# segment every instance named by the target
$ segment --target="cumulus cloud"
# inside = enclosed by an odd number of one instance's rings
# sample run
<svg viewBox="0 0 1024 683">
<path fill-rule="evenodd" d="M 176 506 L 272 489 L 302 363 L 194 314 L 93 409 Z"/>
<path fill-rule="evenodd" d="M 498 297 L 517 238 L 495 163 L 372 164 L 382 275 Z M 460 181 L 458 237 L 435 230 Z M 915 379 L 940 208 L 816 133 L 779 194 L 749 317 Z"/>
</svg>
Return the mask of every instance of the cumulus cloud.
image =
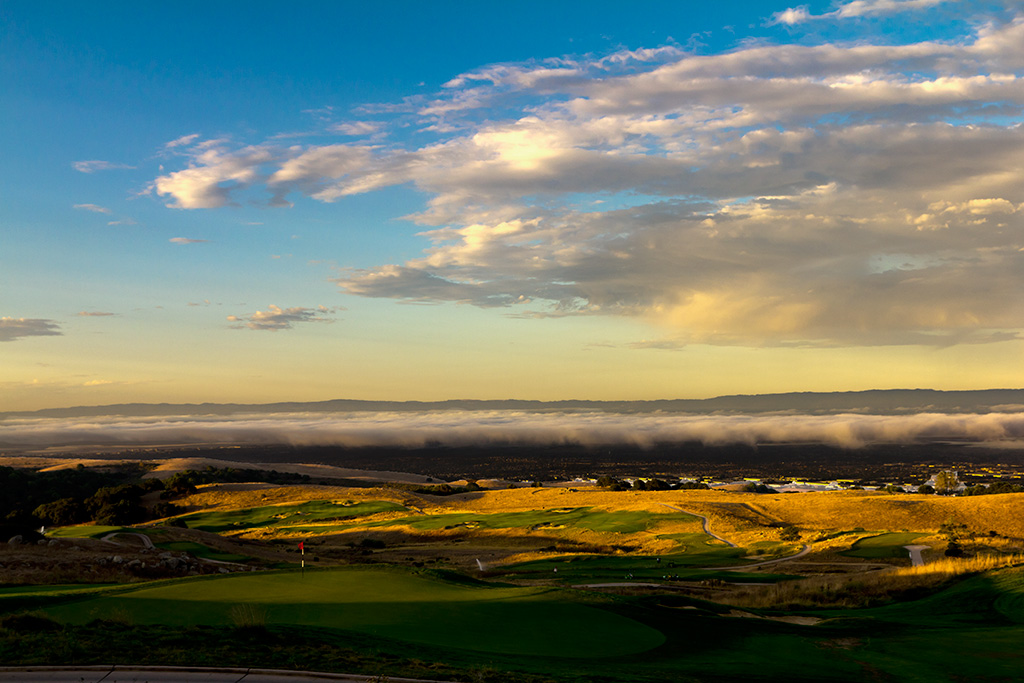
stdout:
<svg viewBox="0 0 1024 683">
<path fill-rule="evenodd" d="M 108 208 L 94 204 L 77 204 L 73 205 L 74 210 L 75 209 L 98 213 L 106 214 L 110 214 L 111 210 Z"/>
<path fill-rule="evenodd" d="M 153 418 L 100 417 L 78 419 L 8 418 L 0 423 L 0 444 L 23 446 L 82 444 L 263 443 L 306 445 L 391 446 L 421 447 L 426 444 L 475 445 L 494 443 L 548 444 L 569 442 L 590 445 L 620 443 L 652 446 L 661 443 L 699 442 L 707 445 L 789 443 L 821 443 L 850 448 L 879 443 L 917 443 L 937 440 L 992 443 L 1024 440 L 1024 417 L 1023 413 L 885 415 L 724 415 L 573 413 L 536 413 L 505 411 L 428 411 L 417 413 L 404 412 L 311 414 L 293 413 L 223 417 L 188 415 Z"/>
<path fill-rule="evenodd" d="M 325 317 L 337 310 L 322 305 L 314 309 L 301 307 L 282 308 L 271 304 L 266 311 L 257 311 L 250 316 L 242 317 L 233 315 L 226 317 L 229 322 L 236 323 L 235 327 L 240 329 L 245 328 L 256 330 L 264 330 L 275 331 L 287 329 L 292 329 L 295 324 L 310 322 L 332 322 L 333 318 Z"/>
<path fill-rule="evenodd" d="M 171 238 L 168 241 L 174 244 L 182 245 L 191 244 L 208 243 L 210 240 L 179 237 Z"/>
<path fill-rule="evenodd" d="M 99 160 L 88 160 L 86 161 L 77 161 L 72 163 L 72 167 L 76 170 L 83 173 L 92 173 L 98 171 L 128 169 L 133 169 L 137 167 L 126 164 Z"/>
<path fill-rule="evenodd" d="M 60 325 L 54 321 L 47 319 L 34 319 L 24 318 L 2 317 L 0 321 L 0 342 L 12 341 L 20 338 L 34 336 L 61 336 Z"/>
<path fill-rule="evenodd" d="M 889 44 L 871 35 L 843 44 L 747 44 L 718 54 L 695 54 L 673 47 L 484 67 L 452 78 L 440 92 L 382 110 L 431 132 L 430 144 L 231 145 L 223 141 L 188 142 L 187 167 L 156 178 L 153 188 L 176 208 L 213 208 L 235 203 L 238 192 L 260 190 L 281 207 L 302 196 L 328 202 L 407 183 L 430 197 L 424 208 L 408 218 L 423 226 L 424 251 L 413 259 L 341 272 L 336 282 L 348 294 L 413 302 L 463 302 L 523 316 L 613 315 L 641 318 L 664 326 L 673 343 L 768 345 L 976 344 L 1020 337 L 1024 315 L 1024 212 L 1024 141 L 1018 123 L 1024 104 L 1024 16 L 1006 22 L 983 21 L 957 40 Z M 859 0 L 839 5 L 831 14 L 841 19 L 926 8 L 938 0 Z M 811 17 L 799 7 L 786 16 L 791 24 Z"/>
</svg>

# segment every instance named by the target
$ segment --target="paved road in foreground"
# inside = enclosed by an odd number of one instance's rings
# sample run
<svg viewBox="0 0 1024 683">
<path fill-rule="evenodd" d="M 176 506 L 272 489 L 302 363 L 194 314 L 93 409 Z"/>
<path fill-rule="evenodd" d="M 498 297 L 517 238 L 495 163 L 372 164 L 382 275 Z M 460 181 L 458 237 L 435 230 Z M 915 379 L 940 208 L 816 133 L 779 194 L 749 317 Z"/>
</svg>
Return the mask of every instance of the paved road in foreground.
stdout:
<svg viewBox="0 0 1024 683">
<path fill-rule="evenodd" d="M 119 666 L 58 667 L 0 667 L 0 682 L 5 683 L 327 683 L 371 683 L 387 681 L 387 683 L 452 683 L 405 678 L 260 669 L 228 668 L 139 667 Z"/>
</svg>

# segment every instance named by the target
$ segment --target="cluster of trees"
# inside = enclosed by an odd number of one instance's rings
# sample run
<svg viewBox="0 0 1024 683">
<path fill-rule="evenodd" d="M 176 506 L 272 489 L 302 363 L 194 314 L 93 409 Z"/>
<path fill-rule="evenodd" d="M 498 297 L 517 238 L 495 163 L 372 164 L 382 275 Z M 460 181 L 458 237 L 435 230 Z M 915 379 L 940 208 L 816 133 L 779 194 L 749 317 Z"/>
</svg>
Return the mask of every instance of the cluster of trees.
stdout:
<svg viewBox="0 0 1024 683">
<path fill-rule="evenodd" d="M 91 497 L 104 487 L 115 487 L 141 481 L 143 476 L 150 468 L 141 464 L 125 464 L 104 468 L 86 468 L 82 466 L 60 470 L 44 472 L 6 467 L 0 467 L 0 520 L 7 525 L 38 526 L 40 519 L 33 513 L 39 506 L 67 498 L 83 501 Z"/>
<path fill-rule="evenodd" d="M 966 488 L 959 494 L 962 496 L 969 496 L 1008 493 L 1020 493 L 1024 492 L 1024 486 L 1007 481 L 1000 481 L 987 486 L 980 484 Z"/>
<path fill-rule="evenodd" d="M 700 482 L 683 482 L 676 484 L 671 484 L 659 479 L 638 479 L 632 483 L 605 475 L 598 478 L 596 482 L 598 486 L 615 491 L 636 490 L 656 491 L 686 489 L 709 489 L 708 485 Z"/>
<path fill-rule="evenodd" d="M 146 493 L 163 489 L 163 483 L 158 479 L 149 479 L 134 483 L 101 487 L 87 498 L 65 497 L 36 507 L 32 514 L 43 523 L 55 526 L 61 526 L 92 521 L 106 525 L 121 525 L 132 524 L 146 520 L 151 516 L 140 500 Z M 172 515 L 177 507 L 167 503 L 156 506 Z M 166 514 L 154 514 L 154 517 L 168 516 Z"/>
<path fill-rule="evenodd" d="M 130 463 L 101 468 L 78 467 L 48 472 L 0 467 L 0 527 L 13 535 L 42 525 L 59 526 L 93 521 L 108 525 L 124 525 L 171 516 L 180 512 L 180 508 L 167 500 L 191 493 L 201 484 L 260 480 L 275 483 L 307 483 L 312 480 L 306 475 L 269 471 L 209 467 L 204 470 L 177 473 L 165 480 L 142 478 L 153 467 L 140 463 Z M 142 502 L 144 495 L 160 490 L 161 501 L 147 508 Z"/>
<path fill-rule="evenodd" d="M 415 493 L 419 493 L 444 496 L 482 490 L 476 481 L 471 480 L 464 486 L 452 486 L 446 483 L 435 485 L 411 486 L 401 486 L 398 488 L 406 488 Z"/>
<path fill-rule="evenodd" d="M 740 491 L 744 492 L 764 494 L 773 494 L 778 493 L 775 489 L 762 483 L 752 482 L 748 482 L 740 488 Z"/>
</svg>

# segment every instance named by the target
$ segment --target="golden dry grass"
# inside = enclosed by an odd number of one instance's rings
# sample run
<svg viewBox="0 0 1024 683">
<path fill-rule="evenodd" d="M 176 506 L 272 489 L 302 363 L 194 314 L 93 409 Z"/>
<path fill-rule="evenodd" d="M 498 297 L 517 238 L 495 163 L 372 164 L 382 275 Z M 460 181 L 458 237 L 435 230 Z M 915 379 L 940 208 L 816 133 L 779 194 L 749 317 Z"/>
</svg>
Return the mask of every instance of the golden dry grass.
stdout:
<svg viewBox="0 0 1024 683">
<path fill-rule="evenodd" d="M 837 576 L 819 576 L 767 586 L 750 587 L 715 596 L 715 600 L 723 603 L 751 608 L 788 610 L 805 608 L 836 607 L 861 607 L 886 603 L 912 592 L 937 588 L 954 577 L 1024 564 L 1024 554 L 1004 555 L 988 554 L 970 558 L 946 558 L 921 566 Z"/>
<path fill-rule="evenodd" d="M 212 484 L 199 487 L 196 492 L 176 502 L 191 509 L 214 510 L 230 510 L 275 505 L 295 504 L 315 500 L 385 500 L 404 504 L 411 497 L 399 489 L 379 488 L 352 488 L 325 486 L 273 486 L 262 488 L 239 488 L 233 485 Z"/>
<path fill-rule="evenodd" d="M 644 511 L 663 515 L 678 508 L 708 517 L 712 531 L 740 545 L 767 540 L 778 540 L 781 525 L 795 524 L 804 534 L 805 541 L 816 535 L 863 529 L 860 535 L 847 535 L 821 547 L 848 547 L 858 536 L 887 531 L 936 532 L 942 524 L 950 520 L 965 524 L 971 531 L 983 535 L 993 531 L 1001 537 L 1024 539 L 1024 494 L 1003 494 L 961 498 L 918 495 L 894 495 L 863 491 L 819 492 L 771 495 L 712 490 L 641 492 L 614 492 L 596 488 L 517 488 L 446 496 L 418 495 L 394 488 L 357 489 L 325 486 L 284 486 L 244 490 L 226 486 L 210 485 L 181 501 L 191 509 L 222 510 L 298 503 L 311 500 L 386 500 L 396 502 L 429 515 L 466 512 L 486 514 L 516 512 L 563 507 L 588 507 L 609 511 Z M 629 543 L 652 549 L 659 546 L 654 536 L 699 530 L 695 523 L 667 522 L 645 533 L 625 535 L 578 530 L 562 529 L 558 536 L 588 543 Z M 1017 547 L 1015 541 L 1004 541 L 1007 551 Z M 501 530 L 501 534 L 516 534 L 513 530 Z"/>
</svg>

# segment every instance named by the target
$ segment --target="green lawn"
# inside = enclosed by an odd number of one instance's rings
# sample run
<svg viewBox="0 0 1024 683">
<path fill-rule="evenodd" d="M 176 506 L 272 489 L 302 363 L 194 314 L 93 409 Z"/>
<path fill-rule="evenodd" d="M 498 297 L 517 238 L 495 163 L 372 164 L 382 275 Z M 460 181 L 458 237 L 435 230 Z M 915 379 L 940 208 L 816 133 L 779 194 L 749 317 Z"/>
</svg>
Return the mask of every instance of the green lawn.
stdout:
<svg viewBox="0 0 1024 683">
<path fill-rule="evenodd" d="M 183 664 L 213 661 L 203 648 L 222 634 L 234 638 L 230 648 L 216 651 L 220 663 L 352 671 L 352 660 L 331 659 L 338 648 L 353 644 L 369 657 L 380 656 L 378 667 L 364 672 L 397 675 L 414 670 L 429 679 L 429 662 L 466 667 L 460 676 L 445 675 L 449 680 L 650 683 L 669 681 L 897 681 L 944 683 L 1015 681 L 1024 669 L 1024 569 L 1005 570 L 968 578 L 925 598 L 870 609 L 814 611 L 827 620 L 816 626 L 802 626 L 759 619 L 727 617 L 730 609 L 673 593 L 614 599 L 579 590 L 545 590 L 444 581 L 430 575 L 385 568 L 356 568 L 330 571 L 264 573 L 161 582 L 137 588 L 124 586 L 93 596 L 64 595 L 65 603 L 44 602 L 36 609 L 74 625 L 62 633 L 21 634 L 0 630 L 0 657 L 9 662 L 107 661 L 109 642 L 120 642 L 136 631 L 161 640 L 151 647 L 129 643 L 118 650 L 156 664 L 149 651 L 163 652 L 163 660 Z M 232 607 L 246 604 L 265 609 L 270 634 L 247 636 L 230 628 Z M 79 650 L 94 630 L 106 639 L 98 652 Z M 92 617 L 114 615 L 120 622 L 84 626 Z M 171 631 L 157 633 L 150 624 L 163 624 Z M 45 660 L 32 659 L 37 650 L 47 653 Z M 205 636 L 195 629 L 212 626 Z"/>
<path fill-rule="evenodd" d="M 913 544 L 914 540 L 930 534 L 922 532 L 904 532 L 900 533 L 887 533 L 860 539 L 854 543 L 851 549 L 842 553 L 843 555 L 865 559 L 901 558 L 909 558 L 909 552 L 903 546 Z"/>
<path fill-rule="evenodd" d="M 408 510 L 404 506 L 386 501 L 368 501 L 357 503 L 337 503 L 329 501 L 312 501 L 300 504 L 277 506 L 265 506 L 235 510 L 202 512 L 185 515 L 180 517 L 189 528 L 216 533 L 262 527 L 295 527 L 304 524 L 333 520 L 352 519 L 384 512 Z"/>
<path fill-rule="evenodd" d="M 581 528 L 599 532 L 632 533 L 647 531 L 665 522 L 693 523 L 699 529 L 700 519 L 685 513 L 653 513 L 641 511 L 626 511 L 608 512 L 585 507 L 574 508 L 560 508 L 503 513 L 460 513 L 413 516 L 371 523 L 366 527 L 406 526 L 423 531 L 464 528 L 471 529 L 493 529 L 526 528 L 534 530 L 555 530 L 568 527 Z"/>
<path fill-rule="evenodd" d="M 157 548 L 175 552 L 186 552 L 196 557 L 227 562 L 243 562 L 251 558 L 246 555 L 223 552 L 217 551 L 205 545 L 199 543 L 188 541 L 176 541 L 156 544 Z"/>
<path fill-rule="evenodd" d="M 122 532 L 131 532 L 136 534 L 137 530 L 119 526 L 81 525 L 79 526 L 73 526 L 57 528 L 47 532 L 47 535 L 52 537 L 73 538 L 99 538 L 111 533 Z"/>
<path fill-rule="evenodd" d="M 81 624 L 104 615 L 119 614 L 137 624 L 160 624 L 185 627 L 200 624 L 224 626 L 232 624 L 232 607 L 252 604 L 265 611 L 267 623 L 353 630 L 383 637 L 430 645 L 506 654 L 534 654 L 594 658 L 639 653 L 657 646 L 664 640 L 660 632 L 633 620 L 584 602 L 563 590 L 475 585 L 450 582 L 398 570 L 342 569 L 321 571 L 244 574 L 200 580 L 185 580 L 49 607 L 44 611 L 59 620 Z"/>
</svg>

